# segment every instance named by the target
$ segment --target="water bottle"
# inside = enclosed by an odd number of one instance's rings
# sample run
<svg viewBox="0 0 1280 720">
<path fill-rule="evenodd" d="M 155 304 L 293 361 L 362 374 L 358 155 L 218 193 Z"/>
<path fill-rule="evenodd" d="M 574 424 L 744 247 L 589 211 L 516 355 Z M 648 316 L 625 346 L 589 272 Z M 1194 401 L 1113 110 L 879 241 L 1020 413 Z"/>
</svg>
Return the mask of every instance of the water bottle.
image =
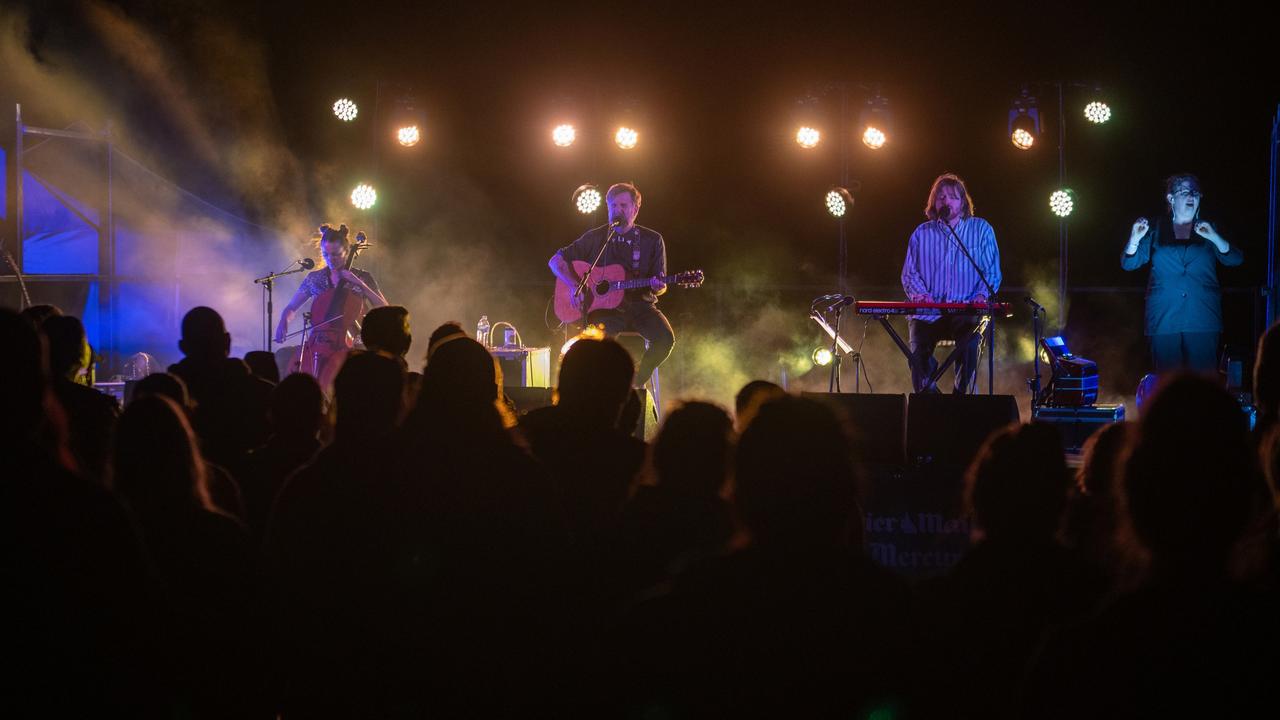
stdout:
<svg viewBox="0 0 1280 720">
<path fill-rule="evenodd" d="M 486 347 L 489 347 L 489 342 L 490 324 L 487 315 L 482 315 L 477 326 L 476 340 Z"/>
</svg>

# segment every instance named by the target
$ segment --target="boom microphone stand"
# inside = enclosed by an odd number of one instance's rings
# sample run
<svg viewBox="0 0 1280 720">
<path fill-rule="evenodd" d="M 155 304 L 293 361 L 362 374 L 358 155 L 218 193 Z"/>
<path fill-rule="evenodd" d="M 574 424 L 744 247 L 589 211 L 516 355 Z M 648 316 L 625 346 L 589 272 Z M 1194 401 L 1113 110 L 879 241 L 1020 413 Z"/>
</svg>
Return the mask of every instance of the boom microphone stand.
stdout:
<svg viewBox="0 0 1280 720">
<path fill-rule="evenodd" d="M 315 267 L 315 262 L 310 258 L 304 258 L 292 263 L 298 267 L 275 273 L 255 279 L 253 283 L 263 285 L 265 302 L 264 331 L 266 350 L 271 353 L 272 346 L 273 296 L 274 280 L 280 277 L 309 270 Z"/>
</svg>

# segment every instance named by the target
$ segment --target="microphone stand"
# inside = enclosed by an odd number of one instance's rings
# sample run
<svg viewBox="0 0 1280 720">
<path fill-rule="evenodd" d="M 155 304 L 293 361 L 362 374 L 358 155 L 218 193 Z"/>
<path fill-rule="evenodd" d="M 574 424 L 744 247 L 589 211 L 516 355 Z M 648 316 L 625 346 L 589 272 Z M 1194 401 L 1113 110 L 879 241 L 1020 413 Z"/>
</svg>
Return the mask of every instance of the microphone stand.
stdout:
<svg viewBox="0 0 1280 720">
<path fill-rule="evenodd" d="M 994 394 L 994 353 L 995 319 L 992 310 L 994 302 L 995 291 L 988 281 L 981 269 L 949 223 L 945 220 L 941 220 L 941 224 L 947 229 L 964 256 L 974 268 L 987 291 L 987 317 L 990 324 L 988 339 L 988 395 Z M 974 391 L 976 391 L 976 378 Z"/>
<path fill-rule="evenodd" d="M 829 392 L 841 392 L 840 366 L 844 355 L 848 354 L 855 362 L 855 388 L 859 388 L 860 353 L 853 351 L 851 347 L 840 338 L 840 330 L 843 308 L 852 303 L 852 297 L 836 294 L 819 297 L 812 303 L 810 316 L 826 332 L 831 336 L 832 344 L 830 350 L 833 359 L 829 383 Z M 820 312 L 836 312 L 834 328 L 823 319 Z M 819 309 L 825 301 L 827 304 L 824 310 Z"/>
<path fill-rule="evenodd" d="M 1043 337 L 1043 320 L 1044 308 L 1028 296 L 1024 300 L 1033 307 L 1033 377 L 1027 380 L 1028 387 L 1032 394 L 1031 407 L 1033 415 L 1041 403 L 1041 384 L 1040 357 L 1041 341 Z"/>
<path fill-rule="evenodd" d="M 266 350 L 272 352 L 272 331 L 271 324 L 274 318 L 273 305 L 273 298 L 274 280 L 280 277 L 308 270 L 302 261 L 295 261 L 296 268 L 270 274 L 254 280 L 254 284 L 259 284 L 263 285 L 265 300 L 264 330 Z"/>
<path fill-rule="evenodd" d="M 614 226 L 610 224 L 604 241 L 595 258 L 586 272 L 581 276 L 577 289 L 574 291 L 573 298 L 584 297 L 588 281 L 602 258 L 604 252 L 616 233 Z M 585 331 L 588 326 L 588 314 L 589 308 L 585 302 L 581 310 L 582 314 L 581 323 L 581 331 Z"/>
</svg>

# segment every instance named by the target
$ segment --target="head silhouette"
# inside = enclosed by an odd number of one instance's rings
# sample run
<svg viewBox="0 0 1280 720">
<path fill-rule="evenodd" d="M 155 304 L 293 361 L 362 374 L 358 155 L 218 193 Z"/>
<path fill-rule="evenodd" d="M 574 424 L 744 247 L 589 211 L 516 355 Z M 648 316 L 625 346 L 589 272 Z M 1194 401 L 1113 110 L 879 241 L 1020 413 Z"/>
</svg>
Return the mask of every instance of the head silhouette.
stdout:
<svg viewBox="0 0 1280 720">
<path fill-rule="evenodd" d="M 1012 425 L 996 432 L 987 440 L 966 473 L 966 501 L 978 525 L 988 537 L 995 539 L 1043 540 L 1052 537 L 1057 530 L 1066 501 L 1070 480 L 1059 431 L 1051 425 L 1036 422 L 1024 425 Z"/>
<path fill-rule="evenodd" d="M 402 364 L 390 358 L 372 352 L 353 352 L 343 364 L 334 381 L 335 437 L 336 441 L 349 441 L 364 436 L 378 438 L 391 431 L 399 421 L 403 407 L 405 372 Z"/>
<path fill-rule="evenodd" d="M 361 339 L 367 349 L 403 358 L 411 348 L 412 336 L 408 310 L 401 306 L 388 305 L 370 310 L 362 321 L 361 332 Z"/>
<path fill-rule="evenodd" d="M 144 513 L 178 513 L 195 508 L 212 507 L 204 483 L 204 466 L 192 431 L 182 410 L 169 398 L 156 394 L 149 394 L 136 399 L 128 405 L 117 423 L 114 442 L 111 482 L 115 489 L 136 509 Z"/>
<path fill-rule="evenodd" d="M 761 405 L 768 400 L 784 395 L 786 391 L 778 385 L 772 382 L 764 380 L 753 380 L 744 385 L 735 396 L 735 425 L 738 432 L 742 432 L 754 417 Z"/>
<path fill-rule="evenodd" d="M 611 339 L 581 338 L 575 342 L 564 355 L 559 373 L 557 392 L 559 405 L 577 414 L 608 426 L 615 424 L 630 391 L 635 369 L 631 356 L 622 345 Z"/>
<path fill-rule="evenodd" d="M 449 417 L 460 423 L 478 419 L 486 423 L 495 418 L 500 418 L 508 410 L 500 400 L 499 384 L 501 380 L 496 360 L 482 344 L 468 337 L 449 334 L 435 346 L 423 374 L 417 412 L 419 416 L 418 421 L 428 421 L 428 415 L 433 422 L 447 421 Z"/>
<path fill-rule="evenodd" d="M 1245 416 L 1237 402 L 1211 380 L 1192 375 L 1177 375 L 1166 380 L 1156 391 L 1144 413 L 1123 468 L 1122 497 L 1133 532 L 1157 565 L 1187 565 L 1198 561 L 1220 564 L 1248 522 L 1251 503 L 1261 481 L 1256 454 L 1251 448 Z"/>
<path fill-rule="evenodd" d="M 182 320 L 179 347 L 186 357 L 202 360 L 225 358 L 230 355 L 231 338 L 227 331 L 222 317 L 213 308 L 198 306 L 189 311 Z"/>
<path fill-rule="evenodd" d="M 727 479 L 733 435 L 732 422 L 727 412 L 719 406 L 706 402 L 690 401 L 684 403 L 667 416 L 654 442 L 653 449 L 653 464 L 660 485 L 700 494 L 715 494 L 721 491 Z"/>
<path fill-rule="evenodd" d="M 50 381 L 46 341 L 29 320 L 7 309 L 0 308 L 0 341 L 5 349 L 0 354 L 0 403 L 5 408 L 0 414 L 0 443 L 19 443 L 29 441 L 44 422 L 46 402 L 52 402 L 52 398 L 47 395 Z"/>
<path fill-rule="evenodd" d="M 179 377 L 170 373 L 152 373 L 138 382 L 134 387 L 133 396 L 134 400 L 149 395 L 158 395 L 169 398 L 184 410 L 190 410 L 193 406 L 186 383 Z"/>
<path fill-rule="evenodd" d="M 845 428 L 829 408 L 813 400 L 787 396 L 766 402 L 739 439 L 734 464 L 735 502 L 755 544 L 782 545 L 843 545 L 851 540 L 851 530 L 855 527 L 857 475 L 850 440 Z"/>
<path fill-rule="evenodd" d="M 51 370 L 54 377 L 72 379 L 88 366 L 91 360 L 91 353 L 83 325 L 77 317 L 64 315 L 55 315 L 47 318 L 41 327 L 48 340 Z"/>
<path fill-rule="evenodd" d="M 314 437 L 321 429 L 325 420 L 326 406 L 325 398 L 318 382 L 313 376 L 303 373 L 294 373 L 285 377 L 272 391 L 269 407 L 269 417 L 273 431 L 277 435 L 293 437 Z"/>
<path fill-rule="evenodd" d="M 274 353 L 260 350 L 247 352 L 243 359 L 253 375 L 274 384 L 279 382 L 280 376 Z"/>
</svg>

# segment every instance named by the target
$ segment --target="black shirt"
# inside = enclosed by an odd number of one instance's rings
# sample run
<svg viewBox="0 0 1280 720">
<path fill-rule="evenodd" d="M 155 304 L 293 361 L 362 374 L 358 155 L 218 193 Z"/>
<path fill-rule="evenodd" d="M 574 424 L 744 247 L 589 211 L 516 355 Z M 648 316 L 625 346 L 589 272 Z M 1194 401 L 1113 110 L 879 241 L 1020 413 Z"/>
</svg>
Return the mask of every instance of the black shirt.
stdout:
<svg viewBox="0 0 1280 720">
<path fill-rule="evenodd" d="M 620 265 L 624 268 L 628 279 L 647 278 L 666 275 L 666 257 L 664 240 L 657 231 L 637 225 L 625 233 L 614 233 L 600 260 L 599 266 Z M 558 254 L 568 262 L 581 261 L 589 264 L 594 260 L 609 232 L 609 227 L 603 225 L 589 230 L 569 245 L 559 250 Z M 626 290 L 625 299 L 654 303 L 658 300 L 649 286 L 640 289 Z"/>
</svg>

